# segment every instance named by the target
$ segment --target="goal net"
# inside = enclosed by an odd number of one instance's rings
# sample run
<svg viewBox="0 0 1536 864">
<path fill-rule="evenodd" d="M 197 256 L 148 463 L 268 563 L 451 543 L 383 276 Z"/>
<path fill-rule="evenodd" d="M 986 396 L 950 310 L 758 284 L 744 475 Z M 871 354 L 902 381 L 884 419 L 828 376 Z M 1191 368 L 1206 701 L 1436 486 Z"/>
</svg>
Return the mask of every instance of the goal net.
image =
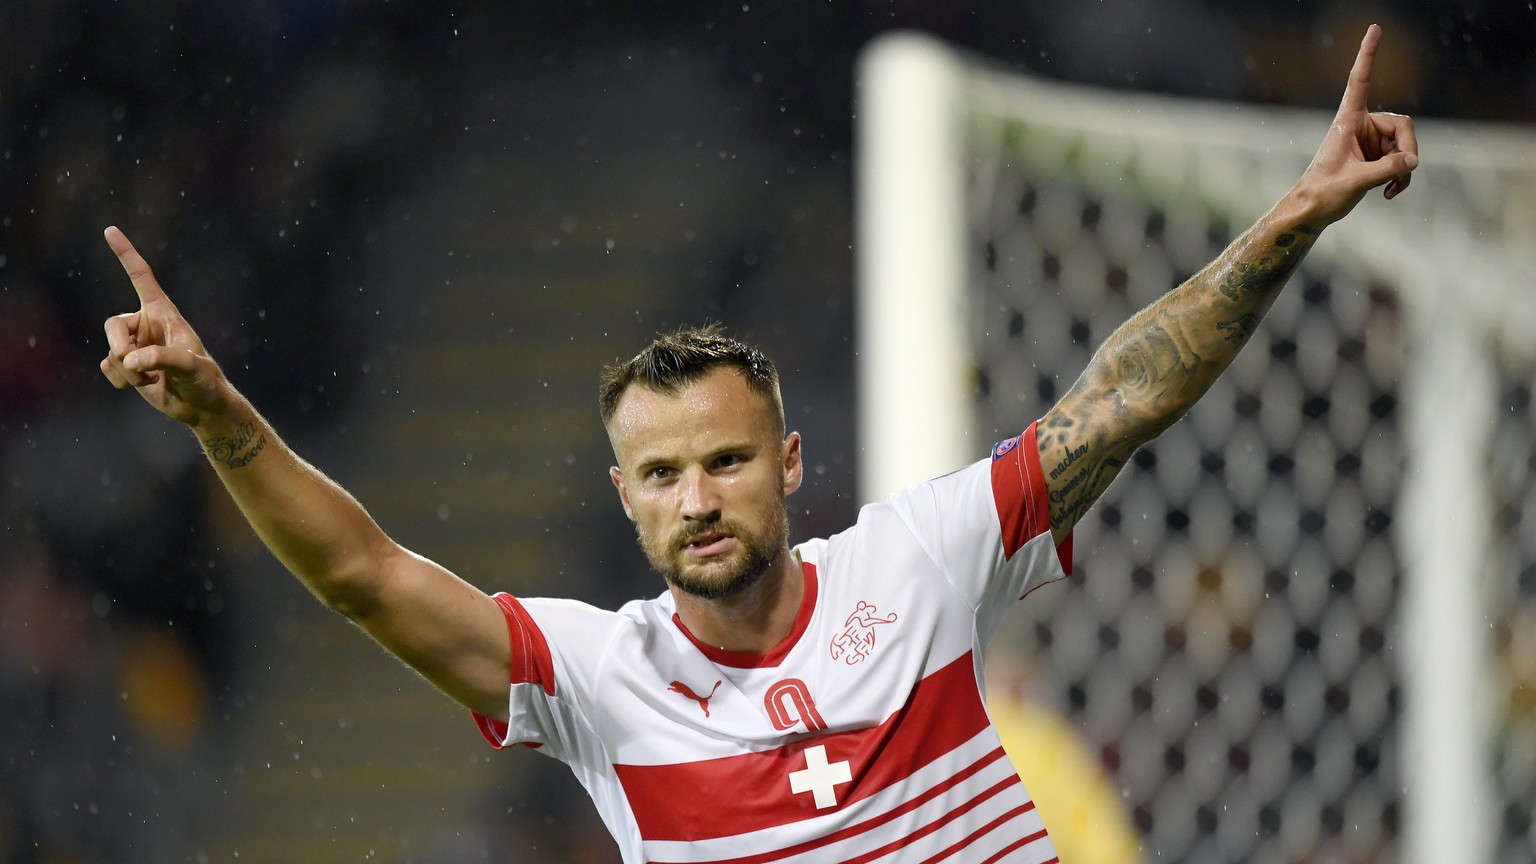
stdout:
<svg viewBox="0 0 1536 864">
<path fill-rule="evenodd" d="M 1143 449 L 1076 531 L 1076 574 L 1029 597 L 993 648 L 1024 656 L 1039 684 L 1037 696 L 1072 721 L 1117 782 L 1150 861 L 1531 861 L 1536 845 L 1536 457 L 1536 134 L 1496 127 L 1419 121 L 1423 163 L 1406 195 L 1387 203 L 1376 193 L 1319 242 L 1239 359 L 1188 417 Z M 866 501 L 974 459 L 1046 412 L 1074 381 L 1099 343 L 1128 316 L 1197 271 L 1293 185 L 1328 127 L 1328 114 L 1123 94 L 1052 84 L 997 71 L 915 34 L 878 41 L 862 59 L 859 144 L 861 480 Z"/>
</svg>

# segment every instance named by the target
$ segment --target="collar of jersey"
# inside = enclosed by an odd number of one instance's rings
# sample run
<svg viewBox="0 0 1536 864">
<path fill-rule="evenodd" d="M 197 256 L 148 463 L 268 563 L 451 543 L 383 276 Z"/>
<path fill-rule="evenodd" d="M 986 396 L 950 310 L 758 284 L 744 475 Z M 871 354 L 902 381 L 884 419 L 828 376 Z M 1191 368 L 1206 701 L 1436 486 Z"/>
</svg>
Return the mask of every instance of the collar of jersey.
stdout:
<svg viewBox="0 0 1536 864">
<path fill-rule="evenodd" d="M 769 652 L 760 654 L 730 651 L 709 645 L 696 638 L 684 624 L 676 612 L 672 617 L 673 623 L 703 654 L 716 664 L 739 668 L 777 667 L 797 643 L 809 625 L 815 609 L 818 591 L 818 583 L 815 566 L 808 562 L 803 562 L 804 590 L 802 601 L 790 632 Z"/>
</svg>

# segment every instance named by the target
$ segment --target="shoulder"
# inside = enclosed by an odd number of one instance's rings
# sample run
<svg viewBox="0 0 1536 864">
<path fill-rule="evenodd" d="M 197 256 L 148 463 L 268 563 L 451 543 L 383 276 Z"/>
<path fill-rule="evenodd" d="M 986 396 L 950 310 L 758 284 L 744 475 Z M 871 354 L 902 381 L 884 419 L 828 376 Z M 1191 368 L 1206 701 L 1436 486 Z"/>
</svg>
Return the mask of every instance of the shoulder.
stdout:
<svg viewBox="0 0 1536 864">
<path fill-rule="evenodd" d="M 517 598 L 519 602 L 546 636 L 564 646 L 579 644 L 590 651 L 626 633 L 637 633 L 671 617 L 671 597 L 665 594 L 657 598 L 630 601 L 616 611 L 601 608 L 586 602 L 563 598 Z"/>
<path fill-rule="evenodd" d="M 993 473 L 988 459 L 980 459 L 947 474 L 908 486 L 887 495 L 883 500 L 861 506 L 856 522 L 846 533 L 863 533 L 878 541 L 894 542 L 900 536 L 929 534 L 936 524 L 987 517 L 993 513 Z M 991 518 L 982 518 L 983 525 L 991 522 Z M 831 538 L 836 542 L 842 535 Z"/>
</svg>

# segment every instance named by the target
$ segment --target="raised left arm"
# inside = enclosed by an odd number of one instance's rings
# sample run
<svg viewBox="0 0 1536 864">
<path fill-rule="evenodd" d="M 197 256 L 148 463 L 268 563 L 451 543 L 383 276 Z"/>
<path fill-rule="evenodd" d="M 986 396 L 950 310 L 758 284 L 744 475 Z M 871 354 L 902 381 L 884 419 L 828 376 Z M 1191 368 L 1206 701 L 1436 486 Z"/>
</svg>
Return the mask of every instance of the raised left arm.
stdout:
<svg viewBox="0 0 1536 864">
<path fill-rule="evenodd" d="M 1419 159 L 1411 119 L 1399 115 L 1368 112 L 1366 101 L 1371 65 L 1381 32 L 1373 24 L 1362 42 L 1337 116 L 1307 171 L 1280 202 L 1203 270 L 1128 320 L 1101 345 L 1072 389 L 1040 420 L 1036 442 L 1046 479 L 1053 536 L 1060 543 L 1099 497 L 1137 449 L 1181 418 L 1234 359 L 1324 228 L 1348 214 L 1370 189 L 1384 185 L 1389 200 L 1406 188 Z"/>
</svg>

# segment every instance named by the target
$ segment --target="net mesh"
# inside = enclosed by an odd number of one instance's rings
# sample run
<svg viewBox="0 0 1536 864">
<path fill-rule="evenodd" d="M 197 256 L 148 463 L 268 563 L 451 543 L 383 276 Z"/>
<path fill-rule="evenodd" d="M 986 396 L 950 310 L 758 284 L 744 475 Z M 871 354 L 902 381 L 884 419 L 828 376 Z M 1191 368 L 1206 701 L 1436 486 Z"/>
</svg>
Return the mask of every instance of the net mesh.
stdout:
<svg viewBox="0 0 1536 864">
<path fill-rule="evenodd" d="M 1531 834 L 1536 807 L 1536 481 L 1536 407 L 1532 398 L 1532 382 L 1536 380 L 1536 363 L 1509 350 L 1500 349 L 1500 398 L 1488 478 L 1494 500 L 1491 603 L 1495 662 L 1493 762 L 1502 807 L 1497 816 L 1497 861 L 1536 860 L 1536 837 Z"/>
<path fill-rule="evenodd" d="M 1076 531 L 1077 575 L 1034 593 L 1005 625 L 996 647 L 1026 659 L 1039 698 L 1073 721 L 1117 780 L 1150 860 L 1217 861 L 1536 860 L 1536 505 L 1536 303 L 1536 133 L 1512 127 L 1429 120 L 1416 123 L 1429 157 L 1415 172 L 1412 191 L 1386 206 L 1371 200 L 1325 234 L 1236 363 L 1191 414 L 1142 451 Z M 996 70 L 926 38 L 887 36 L 861 60 L 860 355 L 865 424 L 915 430 L 924 446 L 870 439 L 860 467 L 871 496 L 929 475 L 1038 419 L 1064 393 L 1114 326 L 1201 268 L 1301 175 L 1329 119 L 1318 113 L 1182 101 L 1047 84 Z M 972 437 L 942 421 L 925 425 L 922 409 L 951 418 L 970 395 Z M 958 386 L 953 360 L 964 354 L 975 375 Z"/>
<path fill-rule="evenodd" d="M 1010 622 L 1003 644 L 1029 658 L 1040 696 L 1074 721 L 1117 778 L 1150 860 L 1211 862 L 1394 861 L 1403 781 L 1398 767 L 1400 683 L 1391 657 L 1401 568 L 1390 536 L 1404 462 L 1398 407 L 1406 341 L 1393 287 L 1314 255 L 1296 276 L 1238 361 L 1189 416 L 1142 450 L 1076 532 L 1077 572 L 1068 581 L 1034 592 Z M 1038 418 L 1064 393 L 1111 329 L 1216 257 L 1235 228 L 1195 182 L 1133 182 L 1160 162 L 1164 173 L 1197 175 L 1200 153 L 1121 141 L 1122 166 L 1107 165 L 1090 133 L 983 117 L 972 126 L 970 148 L 971 342 L 976 350 L 976 425 L 998 440 Z M 1506 834 L 1522 834 L 1529 823 L 1530 770 L 1519 779 L 1523 809 L 1506 820 Z M 1517 426 L 1530 454 L 1528 393 Z M 1260 170 L 1261 153 L 1240 157 L 1231 170 Z M 1527 639 L 1525 669 L 1536 675 L 1536 640 Z M 1133 181 L 1108 185 L 1093 178 L 1107 170 Z M 1513 513 L 1529 491 L 1521 482 Z"/>
</svg>

